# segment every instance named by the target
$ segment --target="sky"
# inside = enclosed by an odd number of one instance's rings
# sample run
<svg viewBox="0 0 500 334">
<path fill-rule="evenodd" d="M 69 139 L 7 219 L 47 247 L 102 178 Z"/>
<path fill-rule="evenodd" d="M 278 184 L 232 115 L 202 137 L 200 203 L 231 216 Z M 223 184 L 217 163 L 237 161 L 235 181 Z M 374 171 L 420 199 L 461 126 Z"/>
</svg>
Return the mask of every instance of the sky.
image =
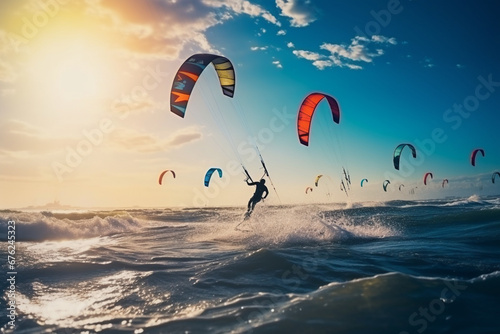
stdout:
<svg viewBox="0 0 500 334">
<path fill-rule="evenodd" d="M 404 200 L 500 194 L 500 180 L 492 184 L 492 173 L 500 170 L 499 126 L 500 120 L 500 25 L 498 21 L 500 5 L 497 1 L 407 0 L 372 1 L 280 0 L 273 1 L 219 0 L 3 0 L 0 7 L 0 208 L 17 208 L 54 202 L 80 207 L 119 207 L 244 206 L 254 190 L 246 185 L 242 164 L 256 181 L 264 174 L 259 152 L 270 174 L 268 204 Z M 226 56 L 235 67 L 236 85 L 233 99 L 223 95 L 213 66 L 208 66 L 197 80 L 184 119 L 170 112 L 170 92 L 176 71 L 188 57 L 201 52 Z M 315 91 L 334 96 L 341 108 L 340 124 L 333 123 L 327 101 L 320 102 L 313 116 L 309 147 L 299 144 L 296 127 L 297 111 L 305 96 Z M 408 148 L 403 151 L 400 171 L 394 169 L 392 155 L 400 142 L 415 145 L 418 157 L 413 159 Z M 222 179 L 215 173 L 209 188 L 203 185 L 204 174 L 211 166 L 223 169 Z M 352 179 L 348 196 L 340 189 L 344 167 Z M 472 150 L 482 147 L 486 156 L 478 156 L 475 167 L 469 162 Z M 174 169 L 176 177 L 167 172 L 161 185 L 157 182 L 161 171 Z M 434 177 L 424 186 L 423 175 L 430 171 Z M 382 186 L 385 179 L 391 181 L 385 193 Z M 313 180 L 323 174 L 316 188 Z M 310 185 L 314 191 L 304 193 Z"/>
</svg>

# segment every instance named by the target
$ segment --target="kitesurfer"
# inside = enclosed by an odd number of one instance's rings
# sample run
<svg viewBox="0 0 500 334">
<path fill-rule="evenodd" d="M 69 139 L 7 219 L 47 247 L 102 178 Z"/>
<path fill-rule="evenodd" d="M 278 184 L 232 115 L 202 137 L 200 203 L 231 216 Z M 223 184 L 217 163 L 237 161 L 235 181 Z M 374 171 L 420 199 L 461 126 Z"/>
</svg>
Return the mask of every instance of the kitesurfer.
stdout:
<svg viewBox="0 0 500 334">
<path fill-rule="evenodd" d="M 248 202 L 248 210 L 246 213 L 247 216 L 249 216 L 253 210 L 255 206 L 261 199 L 265 199 L 268 195 L 269 194 L 268 189 L 265 185 L 265 179 L 262 179 L 258 182 L 253 182 L 249 183 L 249 179 L 245 180 L 249 186 L 256 186 L 255 192 Z"/>
</svg>

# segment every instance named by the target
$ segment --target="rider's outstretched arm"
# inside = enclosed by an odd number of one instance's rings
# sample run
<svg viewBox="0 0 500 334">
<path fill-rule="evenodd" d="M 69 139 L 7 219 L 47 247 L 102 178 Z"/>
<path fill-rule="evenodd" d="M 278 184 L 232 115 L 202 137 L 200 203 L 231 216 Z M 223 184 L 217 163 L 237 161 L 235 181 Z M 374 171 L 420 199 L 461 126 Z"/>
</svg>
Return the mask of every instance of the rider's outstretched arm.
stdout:
<svg viewBox="0 0 500 334">
<path fill-rule="evenodd" d="M 246 179 L 246 181 L 247 185 L 251 186 L 259 184 L 257 183 L 259 182 L 253 182 L 249 183 L 249 181 L 248 183 L 249 179 Z"/>
</svg>

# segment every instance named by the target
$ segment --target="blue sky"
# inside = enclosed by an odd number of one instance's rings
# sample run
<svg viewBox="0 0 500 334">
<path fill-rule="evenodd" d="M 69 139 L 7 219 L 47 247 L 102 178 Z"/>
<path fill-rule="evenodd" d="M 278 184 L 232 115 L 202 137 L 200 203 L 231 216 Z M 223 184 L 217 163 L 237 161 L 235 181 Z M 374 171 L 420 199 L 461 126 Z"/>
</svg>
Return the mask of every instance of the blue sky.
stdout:
<svg viewBox="0 0 500 334">
<path fill-rule="evenodd" d="M 254 1 L 232 0 L 162 1 L 65 1 L 59 0 L 7 1 L 0 4 L 0 128 L 0 175 L 2 208 L 40 205 L 56 200 L 75 206 L 136 206 L 244 205 L 252 193 L 237 165 L 242 162 L 256 179 L 263 174 L 249 136 L 254 136 L 276 187 L 267 202 L 271 204 L 406 199 L 499 194 L 498 184 L 491 184 L 491 173 L 500 170 L 499 124 L 500 83 L 498 3 L 494 1 L 300 1 L 296 0 Z M 232 100 L 222 95 L 213 68 L 207 68 L 196 85 L 184 120 L 169 112 L 169 92 L 176 70 L 189 55 L 204 52 L 224 55 L 232 61 L 236 71 L 236 93 Z M 341 124 L 332 123 L 326 101 L 320 104 L 314 116 L 309 147 L 300 146 L 296 132 L 296 114 L 303 97 L 316 90 L 336 97 L 341 107 Z M 393 148 L 403 142 L 415 144 L 418 156 L 415 160 L 404 150 L 402 170 L 397 172 L 392 165 Z M 214 179 L 210 188 L 203 187 L 203 175 L 209 167 L 221 167 L 224 172 L 223 180 Z M 352 187 L 348 199 L 339 189 L 342 165 L 351 173 Z M 486 155 L 472 168 L 468 159 L 474 148 L 484 148 Z M 303 192 L 319 173 L 330 176 L 308 195 Z M 159 185 L 157 177 L 163 169 L 174 169 L 178 176 Z M 429 171 L 435 175 L 430 185 L 423 187 L 422 176 Z M 402 183 L 405 190 L 418 187 L 414 196 L 397 190 Z M 387 192 L 382 191 L 382 181 L 392 180 Z M 362 177 L 370 181 L 362 188 L 358 185 Z M 440 186 L 444 177 L 450 181 L 444 189 Z"/>
</svg>

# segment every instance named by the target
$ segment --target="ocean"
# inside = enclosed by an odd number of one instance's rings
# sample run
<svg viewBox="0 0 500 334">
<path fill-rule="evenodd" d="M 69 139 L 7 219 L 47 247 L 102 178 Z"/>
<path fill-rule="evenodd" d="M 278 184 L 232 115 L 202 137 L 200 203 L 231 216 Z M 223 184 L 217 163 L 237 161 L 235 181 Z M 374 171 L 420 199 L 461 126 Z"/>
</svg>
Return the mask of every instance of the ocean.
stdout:
<svg viewBox="0 0 500 334">
<path fill-rule="evenodd" d="M 3 333 L 350 333 L 499 333 L 500 326 L 500 197 L 473 197 L 436 200 L 373 202 L 348 205 L 332 204 L 275 206 L 259 203 L 250 219 L 242 223 L 244 208 L 208 208 L 36 211 L 0 210 L 0 229 L 3 278 L 0 315 Z M 9 251 L 16 261 L 8 264 Z M 10 246 L 7 237 L 15 234 Z"/>
</svg>

